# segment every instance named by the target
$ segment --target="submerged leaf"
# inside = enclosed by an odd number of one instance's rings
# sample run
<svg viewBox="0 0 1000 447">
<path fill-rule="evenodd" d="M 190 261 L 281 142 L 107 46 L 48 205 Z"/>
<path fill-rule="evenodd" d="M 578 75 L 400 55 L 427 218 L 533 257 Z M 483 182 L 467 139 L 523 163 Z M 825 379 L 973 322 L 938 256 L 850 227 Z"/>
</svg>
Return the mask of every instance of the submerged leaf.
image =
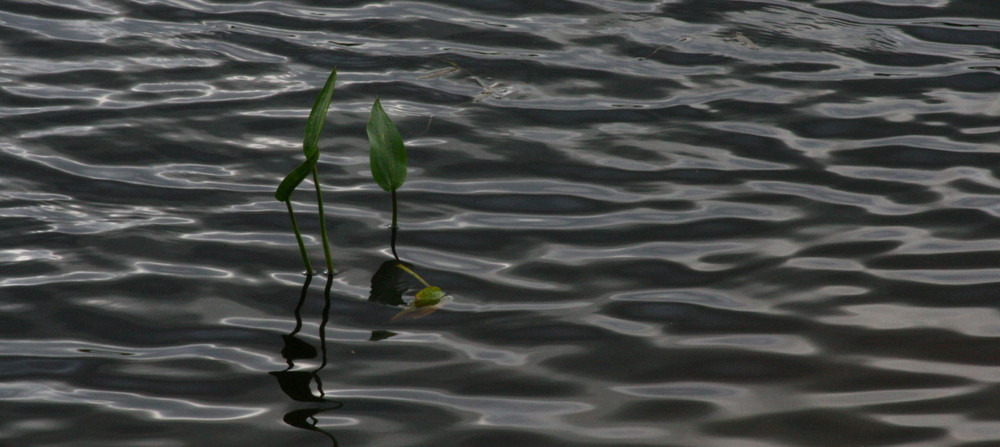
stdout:
<svg viewBox="0 0 1000 447">
<path fill-rule="evenodd" d="M 451 300 L 451 297 L 445 296 L 441 297 L 438 297 L 436 302 L 433 304 L 427 304 L 419 307 L 416 300 L 392 318 L 389 322 L 394 322 L 411 319 L 421 318 L 434 312 L 442 307 Z"/>
<path fill-rule="evenodd" d="M 330 105 L 336 79 L 337 73 L 335 68 L 329 76 L 323 88 L 317 98 L 312 109 L 306 125 L 303 146 L 304 153 L 308 158 L 312 157 L 313 152 L 318 154 L 318 142 L 328 111 Z"/>
<path fill-rule="evenodd" d="M 421 307 L 437 305 L 445 295 L 442 289 L 438 287 L 432 286 L 423 289 L 416 294 L 413 304 L 414 306 L 419 308 Z"/>
<path fill-rule="evenodd" d="M 332 97 L 337 73 L 335 68 L 330 75 L 315 102 L 307 121 L 303 145 L 303 150 L 307 159 L 290 172 L 281 182 L 275 193 L 275 198 L 280 201 L 288 202 L 292 193 L 305 178 L 315 170 L 319 155 L 318 142 L 327 114 Z"/>
<path fill-rule="evenodd" d="M 284 178 L 275 192 L 275 198 L 280 201 L 285 202 L 289 201 L 292 193 L 297 187 L 315 168 L 319 155 L 317 150 L 305 161 L 299 165 Z"/>
<path fill-rule="evenodd" d="M 741 33 L 735 32 L 723 40 L 727 42 L 732 42 L 749 50 L 759 50 L 759 46 L 758 46 L 750 39 Z"/>
<path fill-rule="evenodd" d="M 374 180 L 384 191 L 393 191 L 399 188 L 405 182 L 407 165 L 407 157 L 402 138 L 397 129 L 383 109 L 377 97 L 373 105 L 368 123 L 366 128 L 370 143 L 370 166 Z"/>
<path fill-rule="evenodd" d="M 460 68 L 456 66 L 440 69 L 430 72 L 425 75 L 417 77 L 417 79 L 424 80 L 430 79 L 434 79 L 460 70 Z"/>
</svg>

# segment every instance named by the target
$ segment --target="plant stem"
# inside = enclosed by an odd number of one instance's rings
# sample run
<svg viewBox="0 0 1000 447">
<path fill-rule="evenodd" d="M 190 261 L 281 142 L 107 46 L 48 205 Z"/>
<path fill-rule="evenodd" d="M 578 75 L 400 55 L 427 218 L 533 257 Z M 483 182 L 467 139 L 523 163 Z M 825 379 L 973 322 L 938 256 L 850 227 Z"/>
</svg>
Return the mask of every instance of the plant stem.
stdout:
<svg viewBox="0 0 1000 447">
<path fill-rule="evenodd" d="M 300 293 L 300 298 L 294 311 L 294 315 L 296 319 L 296 326 L 287 336 L 293 336 L 299 332 L 302 328 L 302 322 L 301 311 L 306 299 L 308 288 L 312 280 L 312 276 L 311 274 L 307 276 Z M 291 363 L 291 359 L 288 359 L 289 363 Z"/>
<path fill-rule="evenodd" d="M 321 188 L 318 177 L 318 173 L 316 167 L 314 166 L 312 171 L 314 184 L 316 190 L 322 240 L 326 262 L 328 275 L 333 275 L 334 273 L 330 248 L 327 230 L 325 222 L 325 216 L 323 204 Z"/>
<path fill-rule="evenodd" d="M 398 261 L 400 260 L 398 255 L 396 251 L 396 239 L 398 227 L 397 218 L 397 198 L 396 189 L 391 190 L 392 210 L 391 238 L 391 250 L 395 259 Z"/>
<path fill-rule="evenodd" d="M 433 287 L 416 273 L 412 270 L 408 268 L 401 263 L 397 264 L 396 263 L 396 267 L 408 273 L 422 283 L 426 287 Z"/>
<path fill-rule="evenodd" d="M 292 225 L 300 250 L 301 255 L 306 269 L 307 276 L 309 277 L 313 274 L 313 270 L 307 254 L 301 234 L 292 208 L 291 201 L 289 200 L 284 203 L 286 203 Z"/>
</svg>

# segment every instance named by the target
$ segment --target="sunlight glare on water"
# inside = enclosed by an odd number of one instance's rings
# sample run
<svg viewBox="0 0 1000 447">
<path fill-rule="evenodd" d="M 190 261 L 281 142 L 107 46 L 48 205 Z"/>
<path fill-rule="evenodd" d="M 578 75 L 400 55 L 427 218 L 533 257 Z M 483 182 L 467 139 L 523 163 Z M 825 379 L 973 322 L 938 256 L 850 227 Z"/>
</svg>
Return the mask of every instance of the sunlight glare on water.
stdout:
<svg viewBox="0 0 1000 447">
<path fill-rule="evenodd" d="M 909 446 L 981 447 L 1000 444 L 1000 313 L 996 294 L 1000 278 L 1000 10 L 989 1 L 929 0 L 789 1 L 366 1 L 14 0 L 0 4 L 0 368 L 0 445 L 151 446 L 339 445 L 344 446 Z M 302 161 L 303 129 L 319 90 L 334 67 L 339 72 L 317 162 L 337 275 L 306 277 L 285 208 L 272 194 L 283 176 Z M 409 148 L 407 182 L 399 191 L 398 255 L 427 285 L 395 268 L 390 247 L 391 198 L 372 181 L 365 125 L 377 96 Z M 314 266 L 322 265 L 315 199 L 309 179 L 292 198 Z M 406 306 L 430 283 L 444 290 L 427 306 Z"/>
</svg>

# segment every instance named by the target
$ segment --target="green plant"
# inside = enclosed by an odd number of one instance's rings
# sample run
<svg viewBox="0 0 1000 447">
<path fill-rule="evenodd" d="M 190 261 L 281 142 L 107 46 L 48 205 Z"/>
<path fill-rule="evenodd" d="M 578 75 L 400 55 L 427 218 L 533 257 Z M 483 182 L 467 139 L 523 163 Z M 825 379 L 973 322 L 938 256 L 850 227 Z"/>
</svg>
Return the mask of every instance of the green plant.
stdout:
<svg viewBox="0 0 1000 447">
<path fill-rule="evenodd" d="M 446 294 L 443 291 L 440 287 L 432 286 L 415 272 L 411 269 L 399 262 L 396 267 L 411 275 L 425 286 L 423 289 L 416 293 L 415 298 L 412 304 L 415 307 L 421 307 L 437 305 Z"/>
<path fill-rule="evenodd" d="M 305 266 L 309 275 L 313 272 L 294 214 L 290 199 L 291 194 L 303 180 L 311 174 L 316 191 L 322 241 L 328 273 L 332 275 L 334 271 L 324 213 L 321 187 L 316 166 L 319 155 L 318 142 L 327 114 L 335 85 L 337 73 L 335 68 L 330 75 L 315 102 L 307 121 L 303 143 L 303 151 L 307 159 L 291 171 L 281 182 L 275 193 L 275 199 L 286 203 L 290 218 Z"/>
<path fill-rule="evenodd" d="M 436 286 L 432 286 L 428 283 L 411 269 L 406 266 L 401 262 L 397 262 L 396 267 L 409 274 L 425 286 L 424 288 L 416 293 L 414 299 L 405 309 L 393 316 L 390 322 L 411 319 L 420 318 L 434 312 L 451 300 L 442 289 Z"/>
<path fill-rule="evenodd" d="M 432 286 L 415 271 L 413 265 L 397 260 L 389 260 L 382 264 L 371 279 L 371 292 L 369 296 L 369 301 L 395 306 L 407 305 L 402 296 L 410 287 L 407 280 L 406 275 L 422 284 L 422 288 L 416 294 L 414 299 L 409 306 L 415 308 L 419 308 L 438 305 L 446 295 L 440 287 Z"/>
<path fill-rule="evenodd" d="M 396 262 L 385 262 L 372 279 L 373 289 L 370 298 L 394 305 L 403 304 L 398 286 L 399 282 L 399 271 L 405 272 L 420 282 L 425 287 L 418 292 L 406 309 L 395 316 L 393 320 L 415 318 L 431 313 L 447 301 L 445 292 L 440 288 L 429 284 L 412 269 L 400 260 L 396 250 L 396 238 L 398 230 L 398 203 L 396 191 L 405 183 L 407 172 L 407 155 L 401 135 L 381 105 L 377 97 L 373 104 L 366 129 L 370 145 L 370 167 L 373 178 L 380 187 L 391 194 L 392 208 L 391 239 L 391 250 Z"/>
<path fill-rule="evenodd" d="M 391 240 L 391 248 L 394 258 L 399 261 L 395 246 L 398 227 L 397 216 L 397 198 L 396 191 L 405 182 L 407 170 L 407 157 L 402 138 L 397 129 L 383 109 L 377 97 L 373 104 L 368 123 L 366 129 L 370 144 L 370 168 L 375 182 L 384 190 L 391 193 L 392 209 Z"/>
</svg>

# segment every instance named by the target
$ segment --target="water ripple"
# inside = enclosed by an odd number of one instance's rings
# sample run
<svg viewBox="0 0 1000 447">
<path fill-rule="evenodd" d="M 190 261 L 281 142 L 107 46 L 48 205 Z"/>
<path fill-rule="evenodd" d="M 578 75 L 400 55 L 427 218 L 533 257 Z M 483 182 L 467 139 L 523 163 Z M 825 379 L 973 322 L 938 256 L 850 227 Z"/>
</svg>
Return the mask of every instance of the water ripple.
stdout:
<svg viewBox="0 0 1000 447">
<path fill-rule="evenodd" d="M 697 2 L 568 1 L 564 2 L 318 2 L 173 0 L 5 2 L 0 8 L 0 115 L 4 132 L 0 140 L 0 328 L 1 398 L 10 408 L 0 426 L 3 445 L 185 445 L 211 438 L 218 446 L 332 443 L 340 445 L 710 445 L 715 446 L 992 445 L 1000 441 L 994 407 L 998 392 L 996 286 L 1000 262 L 999 144 L 1000 18 L 991 3 L 924 0 Z M 390 259 L 391 198 L 371 181 L 365 123 L 377 95 L 408 144 L 409 174 L 399 195 L 398 253 L 423 279 L 446 290 L 450 302 L 422 318 L 390 321 L 403 307 L 369 301 L 378 266 Z M 339 74 L 318 163 L 336 272 L 327 291 L 320 276 L 305 278 L 284 205 L 272 197 L 278 181 L 301 160 L 302 130 L 318 88 L 334 66 Z M 321 255 L 315 198 L 307 181 L 293 203 L 312 260 Z M 405 276 L 393 288 L 407 304 L 424 285 Z"/>
<path fill-rule="evenodd" d="M 331 397 L 345 398 L 349 397 L 408 401 L 424 405 L 436 405 L 480 415 L 475 423 L 492 426 L 535 428 L 556 427 L 560 426 L 559 417 L 589 410 L 593 407 L 584 403 L 568 401 L 490 398 L 457 396 L 430 390 L 386 388 L 388 389 L 352 389 L 337 390 L 330 393 Z"/>
<path fill-rule="evenodd" d="M 45 385 L 33 382 L 15 382 L 0 385 L 0 398 L 13 402 L 51 403 L 88 405 L 130 412 L 142 412 L 157 420 L 175 420 L 220 421 L 250 418 L 264 413 L 268 409 L 251 407 L 210 405 L 182 399 L 174 399 L 145 396 L 140 394 L 87 389 L 72 387 L 65 384 L 51 384 Z"/>
<path fill-rule="evenodd" d="M 90 180 L 114 181 L 138 185 L 170 188 L 223 190 L 249 192 L 270 192 L 274 188 L 270 186 L 254 185 L 213 180 L 220 177 L 235 177 L 234 173 L 224 168 L 199 165 L 167 164 L 143 167 L 96 165 L 88 164 L 57 155 L 41 155 L 13 145 L 0 144 L 0 151 L 16 157 L 36 163 L 51 169 Z"/>
</svg>

